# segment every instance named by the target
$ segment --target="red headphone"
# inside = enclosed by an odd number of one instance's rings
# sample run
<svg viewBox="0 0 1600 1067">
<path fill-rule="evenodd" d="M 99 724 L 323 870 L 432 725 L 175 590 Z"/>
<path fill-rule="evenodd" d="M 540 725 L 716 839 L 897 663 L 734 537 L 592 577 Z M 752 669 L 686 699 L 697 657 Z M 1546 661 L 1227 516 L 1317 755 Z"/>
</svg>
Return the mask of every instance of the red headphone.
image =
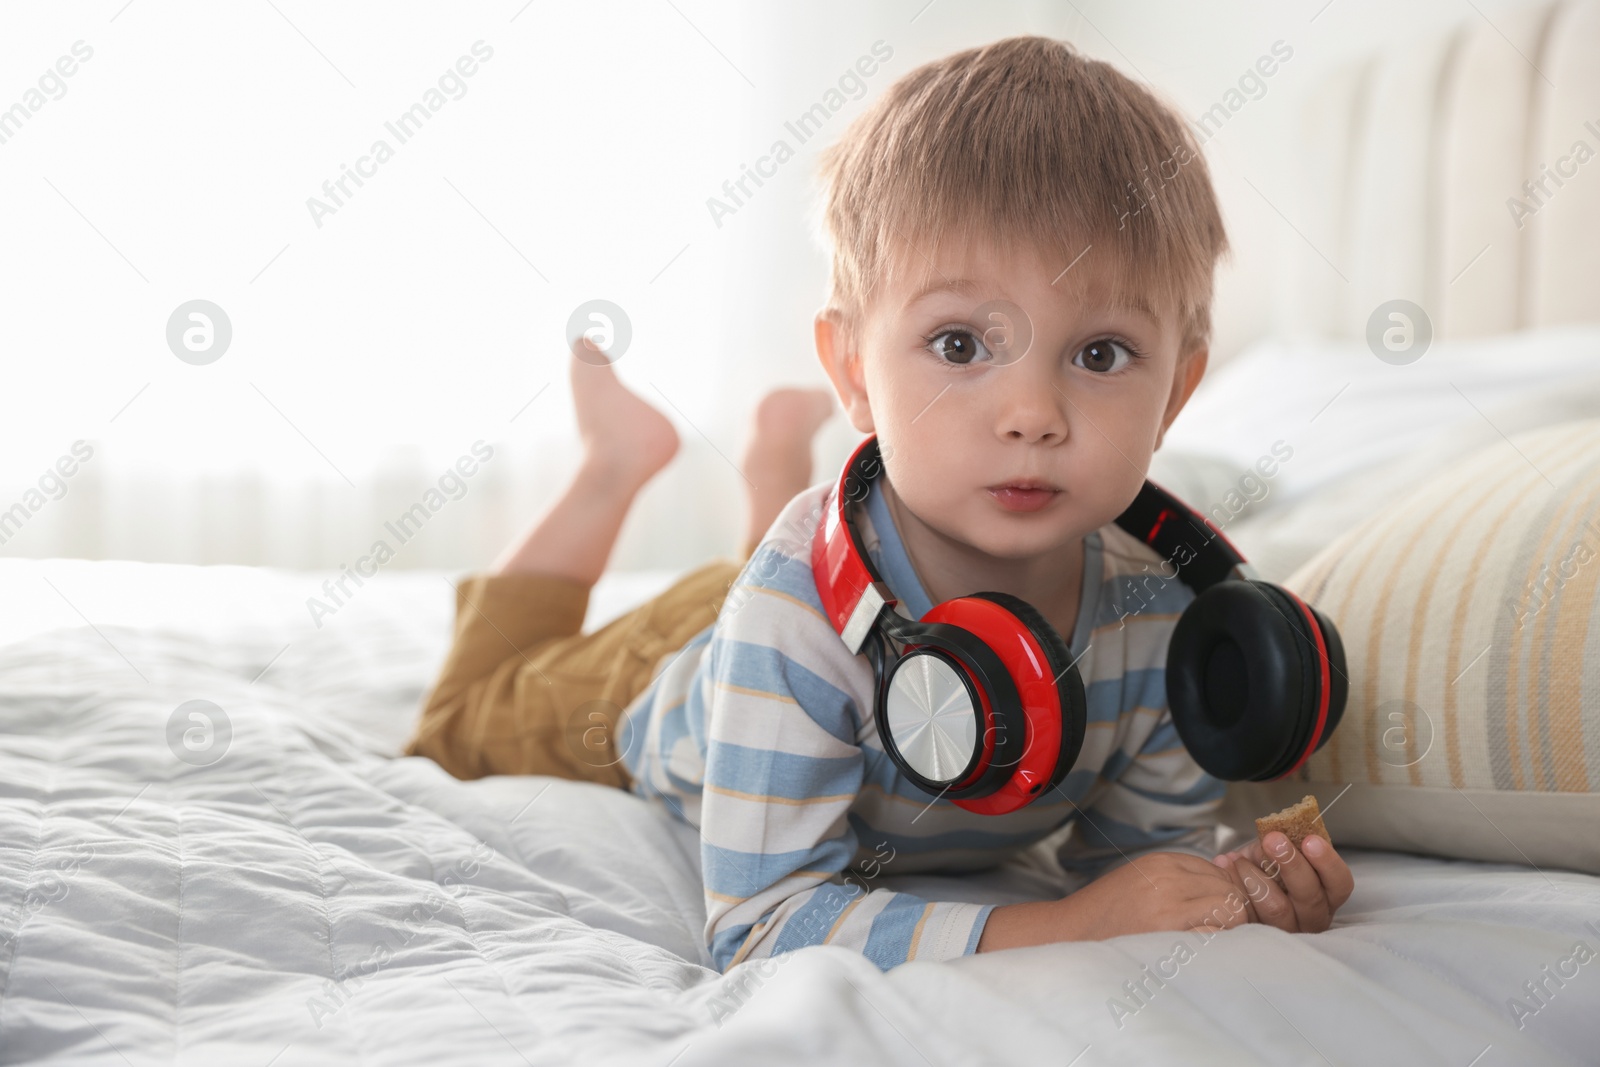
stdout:
<svg viewBox="0 0 1600 1067">
<path fill-rule="evenodd" d="M 1031 605 L 1007 593 L 979 592 L 937 604 L 916 622 L 892 610 L 897 601 L 865 553 L 847 505 L 865 499 L 883 469 L 877 439 L 870 435 L 847 461 L 813 540 L 812 568 L 824 611 L 852 654 L 866 653 L 875 671 L 874 717 L 884 750 L 903 774 L 921 789 L 976 813 L 1003 814 L 1022 808 L 1058 784 L 1076 761 L 1084 739 L 1086 711 L 1083 683 L 1065 641 Z M 1116 524 L 1158 552 L 1196 596 L 1182 614 L 1170 638 L 1166 667 L 1167 698 L 1179 737 L 1204 771 L 1224 780 L 1271 780 L 1291 774 L 1328 740 L 1341 718 L 1347 693 L 1344 652 L 1337 630 L 1327 617 L 1284 588 L 1251 578 L 1244 557 L 1200 515 L 1148 480 Z"/>
</svg>

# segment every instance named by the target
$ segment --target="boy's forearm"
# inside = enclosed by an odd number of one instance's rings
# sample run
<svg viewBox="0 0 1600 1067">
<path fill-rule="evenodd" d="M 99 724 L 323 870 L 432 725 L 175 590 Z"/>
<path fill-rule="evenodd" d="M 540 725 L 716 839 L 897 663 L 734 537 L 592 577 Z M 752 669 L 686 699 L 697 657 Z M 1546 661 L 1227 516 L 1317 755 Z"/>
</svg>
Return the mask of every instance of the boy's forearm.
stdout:
<svg viewBox="0 0 1600 1067">
<path fill-rule="evenodd" d="M 989 915 L 976 950 L 979 953 L 1083 939 L 1084 935 L 1074 920 L 1073 909 L 1067 906 L 1069 898 L 1004 905 L 995 908 Z"/>
</svg>

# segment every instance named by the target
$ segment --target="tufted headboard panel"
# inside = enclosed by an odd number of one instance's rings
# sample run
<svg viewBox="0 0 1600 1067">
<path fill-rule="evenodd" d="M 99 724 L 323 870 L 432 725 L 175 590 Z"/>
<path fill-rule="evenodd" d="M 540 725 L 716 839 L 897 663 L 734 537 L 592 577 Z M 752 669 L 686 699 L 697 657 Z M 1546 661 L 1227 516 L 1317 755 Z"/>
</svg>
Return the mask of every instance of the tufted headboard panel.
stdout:
<svg viewBox="0 0 1600 1067">
<path fill-rule="evenodd" d="M 1428 311 L 1437 337 L 1465 338 L 1563 323 L 1600 321 L 1600 1 L 1570 0 L 1496 15 L 1493 24 L 1477 14 L 1444 37 L 1420 43 L 1413 41 L 1335 71 L 1309 93 L 1303 105 L 1297 164 L 1302 176 L 1296 222 L 1305 248 L 1285 295 L 1293 324 L 1327 336 L 1359 338 L 1374 307 L 1395 297 L 1414 301 Z"/>
</svg>

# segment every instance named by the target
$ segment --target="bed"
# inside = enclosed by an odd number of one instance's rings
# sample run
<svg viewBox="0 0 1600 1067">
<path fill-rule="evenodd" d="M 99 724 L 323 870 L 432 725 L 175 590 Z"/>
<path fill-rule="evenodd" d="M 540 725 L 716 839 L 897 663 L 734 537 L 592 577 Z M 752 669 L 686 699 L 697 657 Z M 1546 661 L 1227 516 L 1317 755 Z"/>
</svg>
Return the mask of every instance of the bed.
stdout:
<svg viewBox="0 0 1600 1067">
<path fill-rule="evenodd" d="M 302 608 L 319 579 L 277 571 L 140 564 L 6 561 L 0 587 L 16 613 L 44 618 L 71 600 L 95 623 L 14 637 L 0 649 L 0 690 L 8 729 L 0 753 L 0 1058 L 6 1062 L 379 1063 L 1298 1063 L 1580 1064 L 1594 1061 L 1600 971 L 1588 966 L 1519 1029 L 1506 1001 L 1571 954 L 1575 940 L 1599 941 L 1600 876 L 1373 851 L 1349 851 L 1358 889 L 1331 930 L 1314 936 L 1242 927 L 1176 958 L 1170 933 L 1053 946 L 882 972 L 850 952 L 824 947 L 717 975 L 704 952 L 695 835 L 658 808 L 616 790 L 544 778 L 455 781 L 426 759 L 395 758 L 448 634 L 451 589 L 442 573 L 392 574 L 319 632 Z M 1065 890 L 1036 854 L 972 881 L 903 877 L 897 885 L 972 899 L 1023 900 Z M 171 720 L 191 700 L 225 709 L 206 746 L 172 741 Z M 593 610 L 602 618 L 665 579 L 662 574 L 608 578 Z"/>
<path fill-rule="evenodd" d="M 398 756 L 446 646 L 455 574 L 388 571 L 318 628 L 304 606 L 327 576 L 266 569 L 0 559 L 0 1061 L 89 1064 L 406 1064 L 1039 1063 L 1581 1065 L 1600 1058 L 1600 875 L 1566 869 L 1344 847 L 1357 889 L 1328 932 L 1302 936 L 1251 925 L 1205 941 L 1164 933 L 1036 948 L 883 971 L 844 949 L 813 948 L 717 974 L 705 952 L 696 835 L 656 805 L 598 786 L 540 778 L 453 779 L 428 760 Z M 1289 426 L 1298 457 L 1228 530 L 1271 578 L 1284 578 L 1376 502 L 1403 500 L 1443 459 L 1502 435 L 1600 411 L 1600 296 L 1593 287 L 1600 183 L 1572 183 L 1514 242 L 1489 239 L 1498 193 L 1565 149 L 1568 108 L 1600 100 L 1590 63 L 1600 24 L 1594 4 L 1542 7 L 1334 77 L 1308 108 L 1310 183 L 1285 241 L 1320 243 L 1307 268 L 1344 267 L 1344 287 L 1314 275 L 1295 281 L 1300 321 L 1325 340 L 1277 339 L 1251 348 L 1210 379 L 1170 436 L 1157 474 L 1191 499 L 1216 499 Z M 1370 307 L 1394 297 L 1434 307 L 1438 346 L 1399 398 L 1359 339 Z M 1037 848 L 999 869 L 959 880 L 884 874 L 884 884 L 950 898 L 1007 902 L 1056 896 L 1073 888 Z M 596 623 L 667 583 L 670 573 L 610 574 L 590 607 Z M 1385 245 L 1397 212 L 1407 217 L 1406 243 Z M 1556 101 L 1528 63 L 1566 90 Z M 1492 149 L 1529 130 L 1513 156 Z"/>
</svg>

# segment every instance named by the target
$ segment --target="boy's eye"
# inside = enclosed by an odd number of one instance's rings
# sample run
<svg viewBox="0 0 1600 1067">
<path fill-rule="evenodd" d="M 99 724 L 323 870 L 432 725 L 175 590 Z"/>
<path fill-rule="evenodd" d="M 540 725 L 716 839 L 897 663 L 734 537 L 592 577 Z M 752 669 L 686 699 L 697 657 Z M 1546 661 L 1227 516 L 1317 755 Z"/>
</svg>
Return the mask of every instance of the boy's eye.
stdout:
<svg viewBox="0 0 1600 1067">
<path fill-rule="evenodd" d="M 1100 373 L 1109 373 L 1120 369 L 1127 364 L 1132 357 L 1128 348 L 1121 343 L 1108 339 L 1100 339 L 1085 346 L 1074 358 L 1073 363 L 1088 370 Z"/>
<path fill-rule="evenodd" d="M 939 332 L 930 338 L 928 347 L 937 356 L 952 364 L 963 365 L 990 358 L 990 353 L 974 333 L 964 329 L 952 329 Z"/>
</svg>

